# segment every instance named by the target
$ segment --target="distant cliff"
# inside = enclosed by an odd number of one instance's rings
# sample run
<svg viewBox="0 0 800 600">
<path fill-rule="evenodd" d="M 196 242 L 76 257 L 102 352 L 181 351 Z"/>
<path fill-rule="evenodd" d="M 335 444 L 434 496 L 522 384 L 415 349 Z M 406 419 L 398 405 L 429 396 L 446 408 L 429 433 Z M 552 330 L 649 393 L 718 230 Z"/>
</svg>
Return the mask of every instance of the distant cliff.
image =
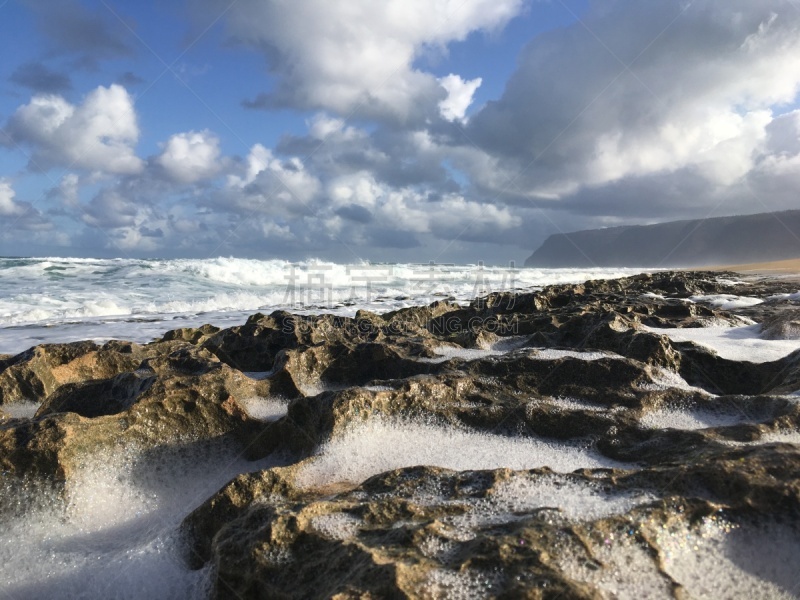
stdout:
<svg viewBox="0 0 800 600">
<path fill-rule="evenodd" d="M 784 212 L 670 222 L 644 226 L 625 226 L 552 235 L 525 262 L 526 266 L 551 268 L 600 266 L 661 267 L 737 264 L 778 260 L 800 257 L 800 209 Z"/>
</svg>

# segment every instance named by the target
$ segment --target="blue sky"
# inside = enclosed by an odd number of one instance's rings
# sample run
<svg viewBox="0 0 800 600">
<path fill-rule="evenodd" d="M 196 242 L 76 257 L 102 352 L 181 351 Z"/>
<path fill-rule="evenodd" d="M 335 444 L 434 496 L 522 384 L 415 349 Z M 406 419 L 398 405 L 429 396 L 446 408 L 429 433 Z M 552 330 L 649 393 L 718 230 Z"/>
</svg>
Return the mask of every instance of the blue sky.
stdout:
<svg viewBox="0 0 800 600">
<path fill-rule="evenodd" d="M 455 262 L 519 263 L 551 233 L 604 226 L 796 208 L 800 175 L 800 6 L 793 0 L 615 1 L 557 0 L 350 0 L 332 4 L 321 0 L 190 0 L 168 3 L 103 0 L 0 0 L 0 255 L 190 257 L 233 256 Z"/>
</svg>

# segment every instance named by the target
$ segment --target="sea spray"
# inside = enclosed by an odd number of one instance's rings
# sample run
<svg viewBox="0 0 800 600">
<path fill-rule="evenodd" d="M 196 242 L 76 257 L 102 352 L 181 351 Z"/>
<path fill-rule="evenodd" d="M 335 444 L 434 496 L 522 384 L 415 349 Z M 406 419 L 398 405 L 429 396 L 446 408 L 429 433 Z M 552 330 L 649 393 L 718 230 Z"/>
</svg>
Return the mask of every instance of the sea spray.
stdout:
<svg viewBox="0 0 800 600">
<path fill-rule="evenodd" d="M 87 456 L 61 489 L 44 485 L 20 484 L 4 489 L 3 516 L 4 526 L 0 534 L 0 585 L 10 597 L 71 598 L 103 599 L 108 598 L 201 598 L 209 594 L 209 568 L 189 570 L 184 557 L 186 549 L 179 532 L 179 524 L 189 512 L 236 475 L 272 465 L 272 461 L 248 462 L 240 456 L 241 449 L 232 441 L 221 439 L 167 448 L 146 450 L 133 446 L 120 446 L 101 455 Z"/>
</svg>

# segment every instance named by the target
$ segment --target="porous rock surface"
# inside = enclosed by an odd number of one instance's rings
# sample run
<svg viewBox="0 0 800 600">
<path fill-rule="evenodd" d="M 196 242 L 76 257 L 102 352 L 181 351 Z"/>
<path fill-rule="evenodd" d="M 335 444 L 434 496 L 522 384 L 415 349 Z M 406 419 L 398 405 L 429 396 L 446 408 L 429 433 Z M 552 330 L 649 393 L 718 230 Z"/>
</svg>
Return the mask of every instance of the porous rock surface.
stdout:
<svg viewBox="0 0 800 600">
<path fill-rule="evenodd" d="M 800 351 L 773 362 L 732 361 L 702 346 L 654 334 L 642 326 L 675 328 L 764 323 L 766 337 L 792 337 L 797 319 L 798 303 L 777 295 L 796 292 L 797 284 L 787 280 L 730 281 L 732 274 L 665 272 L 616 280 L 552 286 L 526 293 L 495 293 L 464 306 L 445 302 L 378 315 L 361 311 L 354 317 L 256 314 L 240 327 L 174 330 L 146 346 L 123 342 L 42 345 L 0 361 L 0 468 L 5 479 L 34 480 L 63 489 L 83 460 L 129 445 L 152 450 L 206 440 L 233 438 L 250 460 L 279 455 L 285 466 L 239 475 L 184 520 L 186 568 L 212 567 L 212 594 L 219 597 L 320 598 L 433 598 L 456 597 L 561 598 L 636 597 L 639 578 L 653 597 L 691 598 L 698 584 L 676 561 L 675 539 L 708 539 L 709 527 L 722 534 L 780 525 L 782 533 L 800 541 L 800 447 L 791 441 L 800 431 L 800 404 L 788 395 L 800 388 Z M 371 422 L 413 424 L 476 435 L 475 440 L 535 440 L 557 448 L 581 447 L 602 462 L 562 473 L 545 462 L 531 469 L 452 470 L 429 464 L 410 464 L 360 479 L 331 475 L 320 481 L 308 477 L 330 445 Z M 711 294 L 747 295 L 767 301 L 727 312 L 688 297 Z M 281 399 L 287 414 L 270 419 L 253 418 L 247 408 L 251 398 Z M 788 597 L 800 594 L 800 578 L 771 573 L 754 573 Z M 664 414 L 708 416 L 708 426 L 671 428 Z M 14 406 L 36 404 L 33 418 L 15 417 Z M 642 572 L 633 577 L 625 565 L 635 563 Z"/>
</svg>

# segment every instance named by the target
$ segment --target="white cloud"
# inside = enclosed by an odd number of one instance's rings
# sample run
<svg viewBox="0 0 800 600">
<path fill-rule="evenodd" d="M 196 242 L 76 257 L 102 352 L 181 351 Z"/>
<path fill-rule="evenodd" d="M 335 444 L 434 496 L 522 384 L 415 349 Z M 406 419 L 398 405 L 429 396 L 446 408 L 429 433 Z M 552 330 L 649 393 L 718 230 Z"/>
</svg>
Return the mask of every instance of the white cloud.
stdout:
<svg viewBox="0 0 800 600">
<path fill-rule="evenodd" d="M 479 88 L 482 83 L 482 78 L 477 78 L 472 80 L 466 81 L 456 74 L 451 74 L 438 80 L 440 84 L 447 92 L 448 96 L 438 104 L 439 110 L 443 118 L 449 121 L 465 121 L 466 111 L 472 103 L 475 91 Z"/>
<path fill-rule="evenodd" d="M 471 32 L 494 30 L 502 27 L 522 10 L 525 0 L 350 0 L 343 2 L 324 0 L 297 0 L 293 2 L 241 2 L 232 6 L 224 2 L 230 32 L 236 38 L 264 51 L 272 71 L 279 78 L 276 91 L 257 100 L 256 105 L 322 108 L 345 116 L 356 109 L 361 114 L 404 120 L 425 106 L 436 111 L 436 103 L 445 95 L 433 76 L 414 67 L 415 60 L 430 48 L 444 49 L 449 42 L 465 39 Z M 207 11 L 209 4 L 222 7 L 222 0 L 196 0 L 197 9 Z"/>
<path fill-rule="evenodd" d="M 14 226 L 4 228 L 0 233 L 0 237 L 6 240 L 15 238 L 24 244 L 33 241 L 52 241 L 48 236 L 52 233 L 53 223 L 47 218 L 29 202 L 21 202 L 16 200 L 16 193 L 10 181 L 5 178 L 0 178 L 0 216 L 10 218 L 8 222 Z M 45 237 L 39 238 L 40 235 Z"/>
<path fill-rule="evenodd" d="M 475 231 L 497 232 L 521 225 L 521 220 L 508 208 L 466 199 L 460 194 L 448 194 L 437 200 L 432 200 L 428 194 L 409 188 L 396 188 L 378 181 L 367 171 L 333 180 L 327 191 L 333 202 L 333 208 L 357 206 L 370 211 L 374 218 L 369 225 L 420 234 L 432 234 L 443 238 L 460 233 L 467 225 Z"/>
<path fill-rule="evenodd" d="M 219 138 L 207 130 L 199 132 L 191 131 L 172 135 L 165 144 L 162 154 L 157 157 L 156 161 L 164 170 L 170 179 L 179 183 L 189 184 L 212 178 L 218 174 L 222 168 L 220 160 L 221 151 L 219 145 Z"/>
<path fill-rule="evenodd" d="M 122 86 L 112 85 L 107 88 L 100 86 L 88 94 L 82 103 L 76 106 L 69 103 L 59 95 L 38 95 L 33 97 L 29 103 L 18 108 L 7 124 L 6 132 L 13 141 L 30 145 L 34 151 L 31 159 L 32 167 L 46 169 L 56 166 L 63 166 L 113 174 L 134 174 L 142 171 L 144 162 L 135 155 L 134 148 L 140 134 L 132 99 Z"/>
<path fill-rule="evenodd" d="M 330 117 L 328 114 L 321 113 L 316 115 L 307 123 L 309 127 L 309 133 L 311 137 L 321 141 L 327 140 L 332 137 L 336 138 L 340 141 L 348 141 L 356 139 L 363 138 L 363 132 L 351 126 L 347 126 L 344 119 Z"/>
<path fill-rule="evenodd" d="M 328 196 L 331 200 L 334 207 L 339 207 L 355 205 L 368 209 L 375 208 L 378 200 L 385 192 L 375 179 L 367 172 L 357 172 L 338 177 L 330 181 L 327 188 Z"/>
<path fill-rule="evenodd" d="M 101 190 L 82 211 L 82 219 L 86 224 L 103 229 L 111 229 L 127 227 L 134 225 L 142 207 L 115 189 L 111 188 Z"/>
<path fill-rule="evenodd" d="M 4 179 L 0 179 L 0 215 L 5 216 L 20 216 L 26 212 L 26 208 L 17 204 L 14 200 L 16 194 L 8 180 Z"/>
<path fill-rule="evenodd" d="M 501 174 L 488 172 L 481 183 L 498 194 L 511 181 L 523 197 L 564 198 L 585 187 L 604 186 L 624 179 L 670 173 L 683 178 L 689 170 L 700 175 L 713 186 L 733 186 L 751 174 L 764 150 L 769 125 L 785 104 L 793 102 L 800 89 L 800 11 L 780 0 L 702 0 L 684 6 L 665 0 L 644 4 L 634 0 L 621 0 L 608 7 L 595 7 L 577 24 L 532 41 L 521 56 L 519 69 L 509 82 L 503 97 L 470 120 L 470 136 L 501 166 Z"/>
<path fill-rule="evenodd" d="M 54 191 L 67 207 L 74 208 L 79 205 L 79 198 L 80 180 L 79 176 L 73 173 L 68 173 L 62 177 L 58 185 Z"/>
<path fill-rule="evenodd" d="M 293 212 L 303 212 L 308 210 L 309 206 L 317 197 L 321 189 L 321 184 L 318 178 L 307 170 L 301 160 L 295 157 L 284 160 L 275 157 L 272 151 L 260 144 L 255 144 L 247 157 L 245 171 L 242 176 L 232 175 L 228 177 L 228 189 L 234 201 L 251 210 L 269 211 L 280 208 Z"/>
</svg>

